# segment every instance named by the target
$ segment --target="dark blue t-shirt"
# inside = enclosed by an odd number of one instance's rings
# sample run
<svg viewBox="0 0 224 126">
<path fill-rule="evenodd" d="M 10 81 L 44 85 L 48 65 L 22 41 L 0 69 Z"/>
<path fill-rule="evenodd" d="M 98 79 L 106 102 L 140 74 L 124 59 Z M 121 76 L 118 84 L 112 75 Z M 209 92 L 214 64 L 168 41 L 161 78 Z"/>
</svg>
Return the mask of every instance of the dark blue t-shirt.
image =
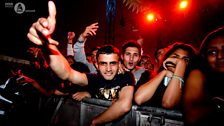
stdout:
<svg viewBox="0 0 224 126">
<path fill-rule="evenodd" d="M 119 97 L 119 93 L 121 89 L 125 86 L 134 86 L 135 82 L 135 80 L 133 74 L 130 72 L 125 72 L 127 73 L 116 75 L 115 78 L 112 80 L 106 80 L 99 74 L 88 73 L 86 74 L 87 76 L 89 89 L 92 96 L 92 97 L 106 100 L 110 100 L 117 99 Z"/>
</svg>

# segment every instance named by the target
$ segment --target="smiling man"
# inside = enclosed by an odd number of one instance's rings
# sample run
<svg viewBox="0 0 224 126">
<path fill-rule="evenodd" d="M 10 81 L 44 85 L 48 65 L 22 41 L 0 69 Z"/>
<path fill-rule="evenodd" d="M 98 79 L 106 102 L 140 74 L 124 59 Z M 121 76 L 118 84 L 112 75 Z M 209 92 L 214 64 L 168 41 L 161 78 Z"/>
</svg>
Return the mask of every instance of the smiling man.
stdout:
<svg viewBox="0 0 224 126">
<path fill-rule="evenodd" d="M 120 55 L 119 51 L 116 47 L 109 45 L 104 46 L 100 48 L 97 52 L 97 66 L 98 74 L 88 73 L 81 73 L 71 68 L 68 62 L 64 56 L 60 52 L 57 48 L 58 42 L 52 39 L 51 35 L 54 31 L 56 23 L 56 18 L 55 20 L 56 12 L 56 8 L 53 2 L 50 0 L 48 6 L 49 14 L 48 18 L 39 18 L 31 27 L 27 36 L 32 43 L 39 45 L 44 45 L 46 46 L 41 46 L 47 50 L 45 54 L 49 56 L 49 65 L 56 75 L 63 80 L 67 80 L 75 84 L 82 86 L 89 86 L 92 96 L 94 97 L 111 100 L 115 100 L 111 106 L 106 110 L 94 118 L 91 123 L 91 126 L 94 126 L 100 124 L 104 124 L 115 120 L 121 117 L 131 110 L 134 88 L 133 86 L 135 82 L 134 79 L 133 74 L 129 72 L 125 72 L 124 74 L 118 74 L 118 70 L 120 65 Z M 46 39 L 47 42 L 43 42 L 43 38 Z"/>
</svg>

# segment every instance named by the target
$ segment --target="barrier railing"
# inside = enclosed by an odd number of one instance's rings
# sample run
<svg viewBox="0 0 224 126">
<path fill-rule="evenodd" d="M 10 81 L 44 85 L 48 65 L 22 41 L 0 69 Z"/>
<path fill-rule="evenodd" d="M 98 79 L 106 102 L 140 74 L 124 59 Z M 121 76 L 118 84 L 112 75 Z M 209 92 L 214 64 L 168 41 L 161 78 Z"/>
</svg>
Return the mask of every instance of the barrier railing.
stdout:
<svg viewBox="0 0 224 126">
<path fill-rule="evenodd" d="M 60 107 L 56 112 L 54 116 L 52 121 L 52 125 L 53 125 L 61 126 L 59 125 L 67 126 L 65 125 L 74 126 L 89 126 L 93 118 L 107 109 L 111 104 L 111 102 L 109 101 L 99 99 L 91 98 L 85 98 L 83 101 L 79 102 L 74 101 L 70 99 L 67 99 Z M 104 125 L 107 126 L 161 126 L 159 125 L 168 126 L 183 126 L 184 124 L 182 118 L 182 114 L 180 111 L 174 110 L 166 110 L 166 109 L 147 106 L 141 106 L 133 105 L 131 111 L 128 113 L 123 117 L 117 120 L 107 124 Z"/>
</svg>

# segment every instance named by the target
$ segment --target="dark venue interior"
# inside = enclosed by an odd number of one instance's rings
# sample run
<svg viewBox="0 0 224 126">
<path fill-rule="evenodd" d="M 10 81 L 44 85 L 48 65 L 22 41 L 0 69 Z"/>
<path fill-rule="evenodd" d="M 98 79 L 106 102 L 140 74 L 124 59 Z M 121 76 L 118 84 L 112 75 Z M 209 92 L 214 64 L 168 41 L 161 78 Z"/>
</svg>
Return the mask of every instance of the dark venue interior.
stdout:
<svg viewBox="0 0 224 126">
<path fill-rule="evenodd" d="M 204 36 L 210 31 L 224 25 L 224 14 L 223 16 L 224 8 L 224 0 L 190 0 L 189 8 L 181 11 L 177 9 L 176 0 L 139 0 L 142 2 L 139 6 L 146 9 L 136 9 L 127 2 L 129 0 L 116 0 L 116 8 L 114 28 L 114 39 L 112 43 L 118 47 L 125 41 L 129 39 L 138 39 L 140 35 L 144 40 L 144 44 L 145 52 L 152 55 L 156 47 L 163 45 L 165 46 L 175 41 L 184 41 L 192 44 L 198 47 Z M 95 45 L 100 45 L 105 43 L 106 26 L 106 0 L 68 0 L 64 1 L 60 0 L 55 0 L 57 11 L 57 23 L 56 30 L 53 36 L 60 42 L 59 48 L 65 53 L 66 39 L 68 31 L 74 31 L 77 37 L 86 26 L 94 22 L 99 22 L 100 27 L 95 37 L 89 38 L 88 46 L 85 48 L 88 50 Z M 37 0 L 33 1 L 23 0 L 19 2 L 25 3 L 26 10 L 31 10 L 20 14 L 16 13 L 13 8 L 6 4 L 13 3 L 14 5 L 17 1 L 3 1 L 3 33 L 2 37 L 1 54 L 24 59 L 27 59 L 26 54 L 26 49 L 30 46 L 26 34 L 28 33 L 28 29 L 37 18 L 46 16 L 48 15 L 47 4 L 47 0 Z M 156 17 L 158 21 L 151 23 L 146 21 L 145 16 L 148 11 L 154 11 L 160 15 Z"/>
<path fill-rule="evenodd" d="M 223 97 L 223 86 L 215 81 L 223 83 L 224 59 L 223 47 L 224 39 L 222 35 L 207 40 L 209 44 L 204 46 L 204 49 L 197 55 L 196 51 L 187 44 L 194 46 L 198 51 L 204 37 L 212 31 L 220 27 L 224 26 L 224 0 L 53 0 L 56 6 L 56 27 L 54 33 L 50 36 L 59 42 L 58 49 L 59 53 L 53 44 L 45 47 L 54 50 L 58 54 L 62 53 L 65 57 L 64 59 L 61 54 L 46 58 L 42 52 L 51 52 L 46 48 L 29 48 L 38 46 L 30 42 L 27 36 L 29 29 L 38 18 L 43 17 L 48 17 L 48 0 L 2 0 L 2 25 L 3 29 L 1 37 L 0 56 L 0 124 L 5 121 L 11 126 L 16 126 L 21 124 L 28 125 L 32 124 L 36 126 L 49 124 L 57 126 L 61 125 L 66 126 L 86 126 L 90 123 L 94 123 L 94 119 L 102 117 L 106 120 L 101 119 L 101 123 L 110 122 L 117 126 L 140 126 L 151 123 L 160 124 L 166 124 L 168 119 L 177 126 L 183 126 L 183 112 L 172 110 L 173 105 L 179 109 L 182 102 L 182 94 L 188 91 L 193 94 L 196 93 L 200 99 L 200 93 L 207 97 L 206 91 L 211 89 L 216 95 L 216 88 Z M 81 50 L 84 46 L 84 42 L 80 40 L 77 43 L 81 45 L 77 54 L 87 62 L 87 65 L 82 62 L 74 60 L 74 55 L 67 55 L 67 46 L 75 43 L 69 43 L 68 32 L 72 31 L 75 32 L 75 42 L 86 27 L 96 22 L 100 24 L 95 36 L 88 37 L 85 47 L 84 57 Z M 208 99 L 213 102 L 212 107 L 220 109 L 223 116 L 224 101 L 218 97 L 211 97 L 215 99 Z M 144 106 L 143 102 L 151 99 L 157 92 L 159 96 L 158 99 L 152 99 L 159 102 L 160 107 Z M 136 42 L 137 47 L 128 45 L 124 50 L 122 45 L 129 40 L 143 40 L 143 46 Z M 110 44 L 119 48 L 117 49 L 111 46 L 101 49 L 101 54 L 93 54 L 92 49 L 97 46 L 105 45 Z M 111 114 L 112 119 L 106 118 L 111 113 L 104 113 L 98 116 L 95 115 L 107 111 L 107 107 L 115 105 L 117 106 L 109 110 L 118 110 L 116 114 Z M 203 68 L 203 72 L 196 74 L 201 76 L 192 76 L 193 67 Z M 194 89 L 200 90 L 198 94 L 192 90 L 184 90 L 187 82 L 193 85 Z M 154 57 L 154 52 L 161 47 L 169 47 L 162 49 L 165 53 Z M 86 91 L 83 97 L 78 100 L 74 98 L 73 94 Z M 147 99 L 147 93 L 142 93 L 143 89 L 147 89 L 151 86 L 153 90 Z M 179 1 L 188 1 L 188 6 L 180 8 Z M 135 102 L 139 99 L 135 94 L 139 89 L 142 89 L 139 94 L 140 99 L 139 103 Z M 195 86 L 196 82 L 194 79 L 198 77 L 200 89 Z M 85 52 L 89 53 L 91 64 L 85 57 Z M 135 78 L 134 72 L 138 71 L 140 68 L 139 78 Z M 150 114 L 158 115 L 162 114 L 161 118 L 153 118 Z M 122 58 L 119 57 L 118 49 L 122 50 Z M 4 97 L 10 97 L 13 102 L 5 100 Z M 7 120 L 8 114 L 15 122 Z M 193 77 L 192 83 L 189 82 L 187 77 Z M 29 74 L 30 78 L 23 75 L 23 72 Z M 143 95 L 145 101 L 141 101 L 141 92 Z M 70 59 L 73 63 L 62 62 Z M 193 96 L 190 100 L 198 102 Z M 118 112 L 122 118 L 115 117 Z M 121 68 L 125 74 L 119 74 Z M 144 61 L 141 54 L 146 54 Z M 128 53 L 123 53 L 129 49 L 132 50 Z M 211 82 L 211 88 L 214 84 L 215 89 L 209 88 Z M 171 83 L 173 84 L 171 88 L 167 88 Z M 149 84 L 156 84 L 155 88 Z M 161 75 L 159 79 L 157 80 L 157 75 Z M 46 63 L 50 58 L 50 64 Z M 192 67 L 188 72 L 188 66 Z M 2 104 L 2 102 L 6 101 L 7 104 Z M 138 81 L 142 83 L 139 87 Z M 124 55 L 129 55 L 126 59 Z M 102 100 L 98 95 L 102 95 Z M 108 95 L 108 99 L 103 99 Z M 118 102 L 121 98 L 123 102 Z M 27 122 L 30 118 L 31 123 Z M 105 52 L 109 50 L 114 52 Z M 139 79 L 145 79 L 141 82 Z M 144 53 L 140 54 L 143 49 Z M 135 56 L 135 61 L 129 61 L 134 59 Z M 164 98 L 165 94 L 169 95 Z M 90 73 L 94 70 L 95 73 Z M 29 49 L 31 49 L 32 56 Z M 131 51 L 135 53 L 130 54 Z M 162 59 L 158 58 L 160 55 Z M 169 89 L 168 94 L 166 90 Z M 212 118 L 215 120 L 216 116 Z"/>
</svg>

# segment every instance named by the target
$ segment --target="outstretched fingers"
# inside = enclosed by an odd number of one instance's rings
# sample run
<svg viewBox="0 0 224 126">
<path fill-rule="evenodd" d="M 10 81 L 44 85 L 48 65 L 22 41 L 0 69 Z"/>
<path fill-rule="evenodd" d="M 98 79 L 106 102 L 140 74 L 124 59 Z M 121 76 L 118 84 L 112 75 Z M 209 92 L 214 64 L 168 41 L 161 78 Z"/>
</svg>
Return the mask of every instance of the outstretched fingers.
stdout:
<svg viewBox="0 0 224 126">
<path fill-rule="evenodd" d="M 31 28 L 29 29 L 29 33 L 27 35 L 28 39 L 34 43 L 38 45 L 43 45 L 44 40 L 45 42 L 45 38 L 47 39 L 50 44 L 58 45 L 58 42 L 52 41 L 50 36 L 54 31 L 56 23 L 56 17 L 55 19 L 56 13 L 56 8 L 54 3 L 52 2 L 54 1 L 49 1 L 48 3 L 48 7 L 49 15 L 47 19 L 45 18 L 39 18 L 37 22 L 33 23 Z"/>
<path fill-rule="evenodd" d="M 93 24 L 88 27 L 89 31 L 89 34 L 93 36 L 94 35 L 96 35 L 96 32 L 98 29 L 99 28 L 98 23 L 95 23 Z"/>
</svg>

